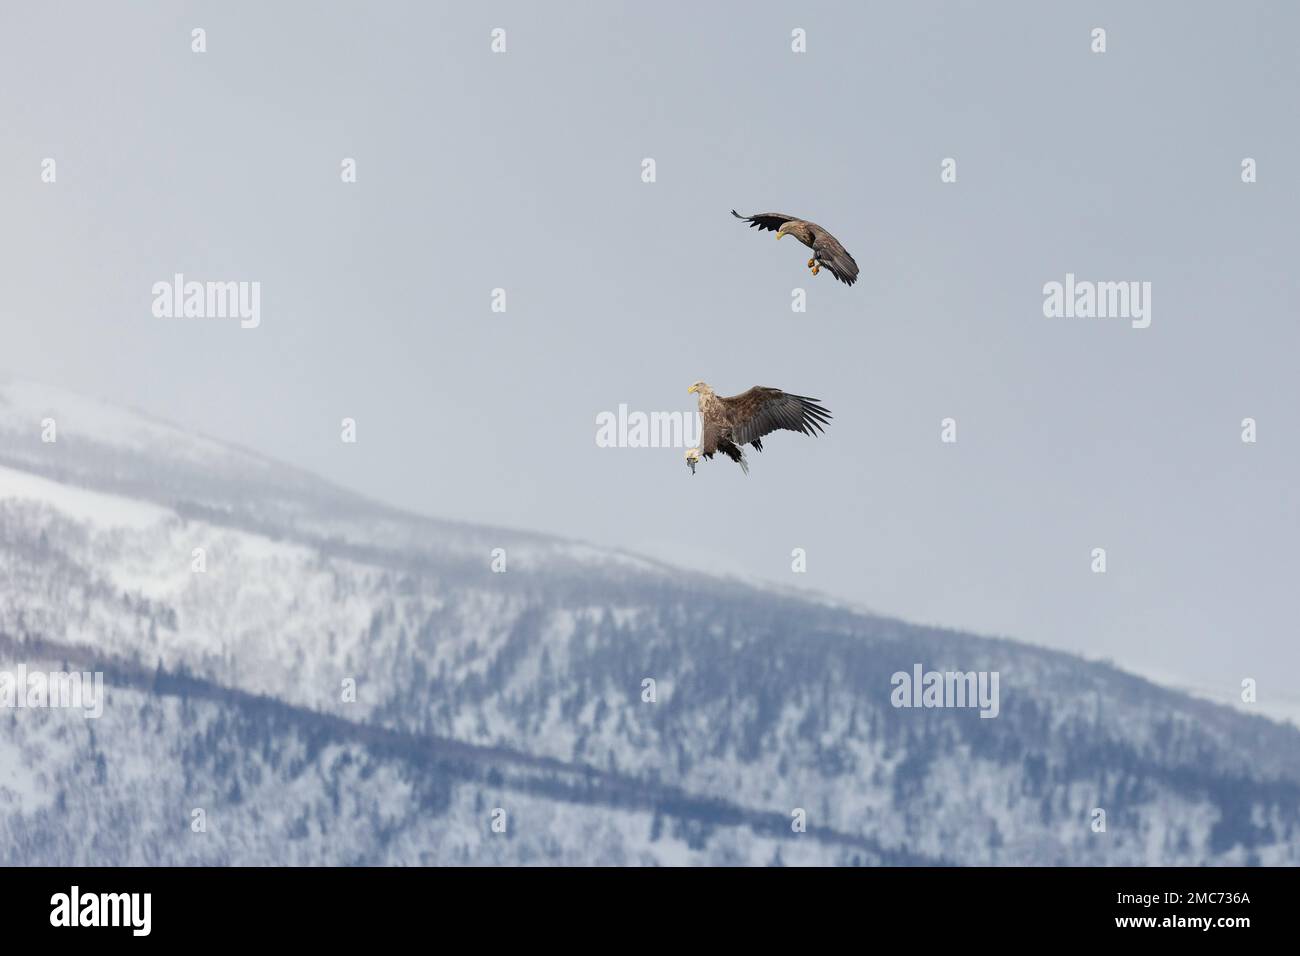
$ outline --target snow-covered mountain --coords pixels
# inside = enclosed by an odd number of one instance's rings
[[[107,688],[102,717],[67,708],[0,708],[0,862],[26,864],[662,863],[767,864],[989,863],[1164,864],[1300,862],[1300,731],[1165,689],[1107,666],[1005,640],[919,627],[807,599],[682,572],[645,559],[542,536],[422,518],[384,507],[263,457],[59,390],[0,380],[0,681],[4,672],[104,671]],[[986,720],[971,708],[895,708],[890,677],[919,663],[929,670],[998,672],[999,715]]]

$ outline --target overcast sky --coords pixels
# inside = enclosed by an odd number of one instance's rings
[[[1,368],[119,402],[303,466],[374,497],[432,515],[559,533],[704,568],[824,591],[892,615],[1047,644],[1225,694],[1253,676],[1263,696],[1297,694],[1285,675],[1300,674],[1294,607],[1300,431],[1296,355],[1300,15],[1294,4],[788,3],[197,4],[190,3],[5,3],[0,14]],[[821,398],[836,416],[824,438],[773,435],[747,477],[721,457],[688,474],[681,451],[596,448],[596,416],[604,410],[692,410],[686,387],[701,377],[725,395],[762,383]],[[193,279],[261,282],[261,325],[154,317],[151,286],[179,272]],[[1083,280],[1151,282],[1150,328],[1121,319],[1044,317],[1042,286],[1071,272]],[[835,231],[863,269],[854,288],[806,273],[804,247],[743,228],[730,208],[804,215]],[[357,419],[358,443],[339,441],[340,418]],[[1258,443],[1241,442],[1242,418],[1258,420]],[[1257,160],[1258,183],[1241,182],[1242,158]],[[943,418],[957,420],[957,443],[939,441]],[[794,547],[807,549],[807,574],[791,573]],[[957,160],[957,183],[939,181],[944,157]],[[791,312],[793,288],[807,288],[807,313]],[[1090,51],[1093,27],[1107,29],[1105,54]],[[340,181],[343,158],[356,158],[357,183]],[[1091,572],[1093,548],[1107,549],[1107,573]],[[56,159],[57,182],[41,183],[43,158]],[[806,30],[807,53],[791,52],[793,29]],[[191,52],[195,27],[206,29],[207,53]],[[490,51],[495,27],[506,29],[506,53]],[[490,311],[495,287],[506,289],[506,313]]]

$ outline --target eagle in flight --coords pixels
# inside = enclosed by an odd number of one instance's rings
[[[764,213],[746,217],[742,216],[733,209],[731,215],[763,231],[775,231],[778,240],[785,235],[791,235],[814,251],[807,265],[815,277],[823,267],[828,269],[834,277],[850,286],[857,281],[859,270],[854,259],[834,236],[817,224],[779,213]]]
[[[763,437],[775,430],[784,429],[811,435],[822,433],[832,414],[816,399],[790,394],[776,388],[757,386],[739,395],[720,398],[710,386],[702,381],[698,381],[688,388],[688,393],[697,393],[702,426],[701,446],[686,451],[686,462],[693,475],[701,457],[711,460],[716,452],[721,451],[739,465],[748,475],[748,464],[742,447],[748,443],[761,453]]]

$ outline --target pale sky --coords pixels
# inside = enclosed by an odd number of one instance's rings
[[[381,500],[435,516],[562,534],[691,566],[825,592],[894,616],[1050,645],[1226,695],[1253,676],[1263,697],[1297,695],[1284,676],[1300,672],[1293,608],[1300,453],[1296,252],[1300,13],[1294,4],[780,3],[203,4],[7,2],[0,11],[0,253],[5,264],[0,369],[131,406],[304,467]],[[836,416],[825,437],[774,434],[747,476],[719,457],[691,477],[678,450],[597,449],[595,416],[619,408],[690,411],[696,378],[729,395],[762,383],[821,398]],[[261,282],[261,325],[153,317],[151,286],[180,272],[191,278]],[[1151,282],[1152,326],[1133,330],[1124,319],[1046,319],[1042,288],[1070,272],[1085,280]],[[804,247],[744,228],[728,211],[801,214],[836,232],[863,269],[853,289],[806,271]],[[357,419],[358,443],[339,442],[341,418]],[[939,442],[942,418],[957,419],[957,444]],[[1092,548],[1107,549],[1107,574],[1090,572]],[[1258,443],[1241,442],[1242,418],[1258,420]],[[944,157],[957,160],[957,183],[939,182]],[[808,289],[807,313],[790,311],[794,287]],[[1241,182],[1242,158],[1257,160],[1258,183]],[[794,547],[807,549],[808,573],[791,573]],[[343,158],[356,158],[358,182],[340,182]],[[1107,52],[1090,51],[1092,28],[1107,29]],[[207,53],[191,52],[192,28],[206,29]],[[792,29],[807,31],[807,53],[790,51]],[[490,51],[494,27],[506,29],[507,53]],[[495,287],[507,289],[507,312],[489,310]],[[57,182],[41,182],[43,158],[56,159]],[[656,160],[657,182],[641,182],[643,158]]]

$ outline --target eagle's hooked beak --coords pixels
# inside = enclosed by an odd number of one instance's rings
[[[778,231],[776,234],[776,239],[779,240],[785,234],[783,233]]]
[[[695,385],[693,385],[688,388],[688,394],[693,393],[697,391],[697,389]]]

